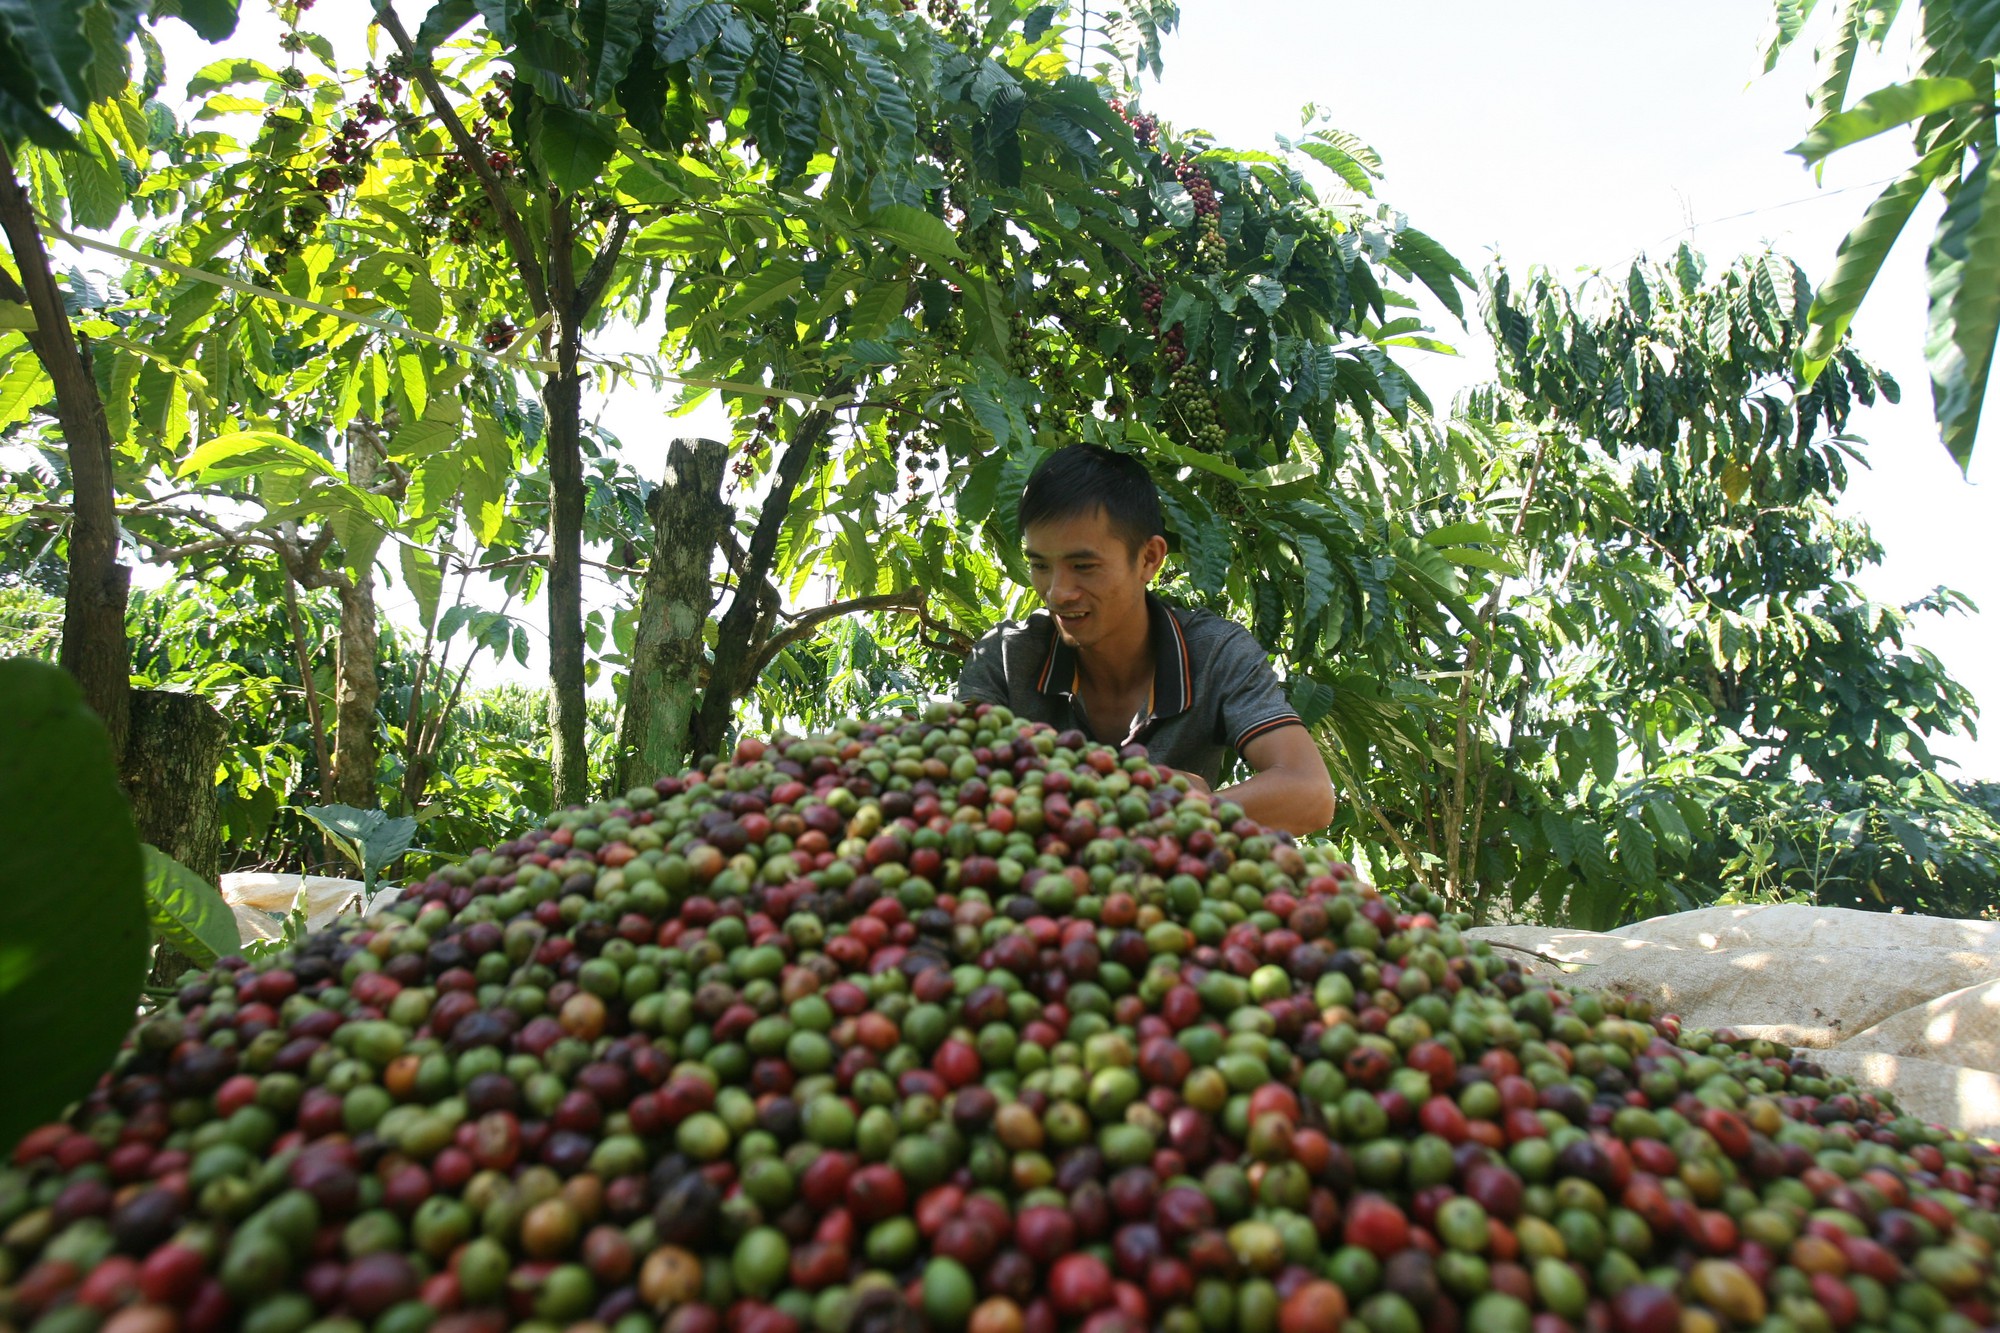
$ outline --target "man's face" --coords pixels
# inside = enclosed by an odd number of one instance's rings
[[[1072,647],[1089,647],[1144,620],[1145,591],[1165,556],[1165,541],[1155,535],[1135,551],[1113,525],[1101,507],[1084,515],[1040,522],[1024,531],[1024,548],[1034,588],[1055,619],[1059,635]]]

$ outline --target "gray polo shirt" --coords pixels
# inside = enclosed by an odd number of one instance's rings
[[[1213,786],[1229,760],[1253,739],[1282,727],[1304,724],[1287,700],[1263,648],[1240,626],[1202,610],[1170,606],[1149,591],[1147,598],[1156,668],[1149,710],[1129,738],[1095,736],[1105,744],[1142,743],[1155,762],[1199,775]],[[1089,734],[1076,691],[1077,655],[1056,633],[1052,616],[1039,610],[1022,621],[1001,622],[975,645],[963,669],[957,693],[960,700],[1005,705],[1019,717]]]

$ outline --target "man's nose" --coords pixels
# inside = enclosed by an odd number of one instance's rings
[[[1045,599],[1050,606],[1062,607],[1068,605],[1074,591],[1074,580],[1059,572],[1051,575]]]

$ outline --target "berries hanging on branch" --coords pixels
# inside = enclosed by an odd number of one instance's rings
[[[1148,279],[1141,288],[1141,309],[1158,335],[1157,346],[1170,374],[1164,400],[1166,430],[1181,443],[1210,452],[1225,452],[1227,440],[1206,372],[1190,362],[1183,324],[1178,323],[1160,333],[1159,320],[1164,303],[1164,290],[1157,281]]]
[[[505,317],[497,317],[488,322],[481,334],[481,343],[487,350],[497,352],[511,346],[519,335],[519,328]]]
[[[1220,230],[1220,206],[1213,181],[1187,153],[1177,157],[1162,149],[1159,160],[1189,194],[1197,219],[1196,261],[1199,268],[1209,272],[1219,271],[1227,260],[1227,247]],[[1132,131],[1136,142],[1148,149],[1159,147],[1159,123],[1155,116],[1134,111],[1119,99],[1112,99],[1111,106]]]
[[[1157,118],[1149,114],[1132,112],[1122,99],[1113,98],[1111,102],[1113,109],[1132,130],[1135,140],[1142,148],[1153,148],[1157,145],[1159,128]]]
[[[932,21],[962,42],[970,44],[978,37],[977,29],[957,0],[929,0],[927,11]]]

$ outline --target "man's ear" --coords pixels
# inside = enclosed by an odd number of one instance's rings
[[[1167,544],[1164,537],[1156,534],[1148,538],[1138,550],[1137,557],[1144,581],[1149,584],[1158,573],[1163,565],[1167,552]]]

